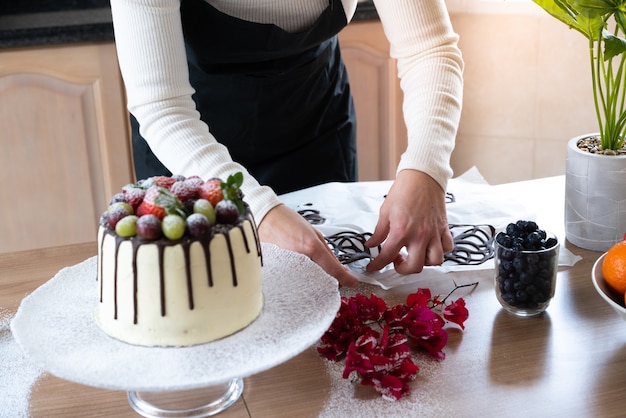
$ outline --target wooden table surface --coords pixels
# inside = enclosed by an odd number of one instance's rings
[[[396,402],[382,400],[368,388],[355,387],[348,381],[340,378],[340,365],[325,362],[312,347],[294,358],[272,369],[244,379],[245,387],[242,397],[219,417],[249,417],[438,416],[446,415],[483,417],[522,416],[615,417],[626,415],[626,324],[595,292],[590,277],[591,266],[601,253],[584,250],[566,243],[564,247],[583,258],[572,267],[559,268],[555,297],[545,314],[530,318],[513,317],[501,309],[495,297],[492,270],[450,273],[443,279],[420,282],[418,287],[430,287],[433,293],[446,294],[456,284],[479,282],[475,289],[458,291],[465,298],[470,315],[464,332],[450,327],[445,361],[437,362],[426,356],[419,357],[417,362],[421,369],[409,397]],[[31,390],[30,414],[34,417],[138,417],[128,404],[125,392],[104,390],[68,382],[44,373]],[[0,308],[14,313],[24,297],[51,278],[63,267],[75,264],[96,254],[95,242],[55,248],[0,255]],[[404,297],[415,290],[416,284],[385,291],[378,287],[363,284],[357,289],[341,289],[345,295],[374,292],[391,303],[402,302]],[[548,222],[559,222],[559,191],[548,217],[545,212],[539,218]],[[502,192],[535,190],[541,182],[523,182],[516,189],[502,188]]]

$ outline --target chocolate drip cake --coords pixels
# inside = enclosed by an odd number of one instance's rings
[[[110,336],[132,344],[151,346],[186,346],[210,342],[241,330],[257,318],[262,308],[261,276],[262,254],[254,219],[239,190],[242,178],[239,172],[224,182],[213,178],[205,182],[196,177],[156,177],[127,186],[113,198],[109,207],[102,217],[98,233],[98,279],[99,303],[96,309],[96,320],[101,329]]]

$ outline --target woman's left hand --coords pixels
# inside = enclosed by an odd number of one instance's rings
[[[378,221],[373,234],[365,244],[371,248],[384,243],[379,255],[368,264],[367,271],[377,271],[393,261],[396,272],[402,274],[420,273],[425,266],[443,264],[444,254],[452,250],[454,245],[447,221],[445,198],[445,192],[433,178],[421,171],[405,169],[399,172],[381,207]],[[408,253],[406,257],[399,252],[405,246]]]
[[[357,277],[341,264],[329,247],[320,231],[316,229],[297,212],[282,204],[271,209],[261,222],[258,228],[259,235],[261,242],[270,242],[282,248],[306,255],[329,274],[336,278],[341,286],[356,287],[359,283]]]

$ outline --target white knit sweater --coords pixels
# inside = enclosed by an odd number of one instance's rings
[[[232,161],[226,148],[217,142],[207,125],[201,121],[192,98],[193,90],[189,83],[179,8],[180,0],[111,0],[112,12],[118,58],[128,97],[128,109],[139,121],[142,134],[155,154],[170,171],[176,174],[226,178],[233,171],[243,171],[245,180],[243,190],[258,223],[280,201],[272,190],[259,184],[238,164]],[[398,72],[404,94],[403,110],[408,131],[408,146],[401,158],[398,169],[415,169],[429,174],[445,189],[452,172],[449,162],[460,117],[462,96],[462,57],[457,45],[458,37],[451,27],[444,0],[373,0],[391,47],[391,56],[398,59]],[[308,27],[328,5],[328,0],[206,0],[220,11],[239,18],[260,23],[273,23],[288,31],[299,31]],[[358,0],[342,0],[348,21],[352,19]]]

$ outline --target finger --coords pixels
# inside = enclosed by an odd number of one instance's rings
[[[442,241],[443,249],[444,253],[451,252],[454,248],[454,240],[450,231],[447,225],[446,225],[444,230],[442,234]]]
[[[318,230],[317,232],[323,249],[312,251],[311,259],[330,275],[336,278],[341,286],[352,287],[356,287],[359,283],[359,282],[356,276],[349,272],[349,270],[341,264],[335,256],[331,249],[327,246],[323,236]]]
[[[441,265],[444,260],[444,254],[442,246],[440,240],[432,243],[426,250],[424,265],[431,266]]]
[[[445,260],[445,254],[454,248],[454,242],[451,234],[449,228],[445,227],[440,237],[438,238],[434,238],[429,244],[426,250],[425,265],[432,266],[441,265]]]
[[[390,237],[385,244],[381,248],[380,252],[374,259],[370,261],[366,267],[366,271],[370,272],[377,271],[381,269],[390,263],[395,261],[399,253],[402,248],[402,244],[398,241],[394,240]]]
[[[390,227],[388,223],[382,221],[383,217],[381,216],[378,221],[375,228],[373,233],[369,239],[365,241],[365,246],[369,248],[375,247],[383,243],[389,233]]]
[[[422,271],[426,261],[426,254],[427,252],[419,242],[417,245],[407,247],[407,251],[408,255],[399,259],[394,262],[394,267],[397,272],[401,274],[410,274],[419,273]]]
[[[359,283],[358,279],[337,260],[334,255],[324,254],[312,260],[322,268],[326,272],[338,280],[338,281],[341,286],[352,287],[356,287]]]
[[[445,228],[440,237],[434,237],[429,243],[425,251],[418,246],[416,251],[413,251],[414,248],[408,248],[409,257],[407,257],[401,265],[396,266],[396,270],[407,271],[413,273],[417,273],[423,270],[423,266],[437,266],[443,264],[445,253],[451,250],[454,244],[453,240],[448,228]]]

